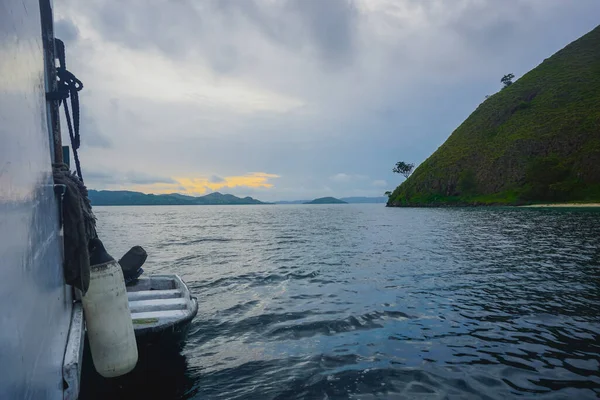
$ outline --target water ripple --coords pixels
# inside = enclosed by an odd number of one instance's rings
[[[140,398],[233,399],[300,399],[481,398],[498,399],[524,397],[593,399],[600,394],[600,212],[591,210],[475,209],[387,209],[378,205],[342,206],[122,207],[97,208],[100,230],[112,254],[123,254],[131,245],[142,244],[148,251],[147,273],[180,273],[201,305],[180,360],[161,361],[159,379],[148,369],[128,386],[121,386],[108,395],[105,388],[97,392],[106,398]],[[179,371],[176,378],[164,370]]]

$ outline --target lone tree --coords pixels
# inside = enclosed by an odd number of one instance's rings
[[[504,86],[503,89],[513,84],[512,79],[514,79],[514,74],[510,73],[505,75],[502,77],[501,82]]]
[[[414,168],[414,164],[401,161],[396,163],[396,165],[393,170],[394,173],[398,173],[402,174],[405,178],[408,178],[411,174]]]
[[[387,191],[383,194],[389,197],[393,194],[392,193],[391,191]]]

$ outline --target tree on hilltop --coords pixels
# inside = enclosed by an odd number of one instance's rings
[[[502,79],[501,78],[501,82],[504,86],[503,89],[513,84],[513,82],[512,80],[514,79],[515,75],[511,73],[504,75]]]
[[[412,163],[407,163],[402,161],[398,161],[392,172],[401,174],[406,178],[408,178],[411,174],[414,168],[414,164]]]

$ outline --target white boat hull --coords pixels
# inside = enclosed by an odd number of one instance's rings
[[[141,278],[134,284],[127,287],[130,311],[136,337],[139,348],[172,345],[180,346],[186,338],[188,329],[192,319],[196,316],[198,309],[197,299],[191,295],[187,286],[177,274],[171,275],[152,275],[146,278]]]

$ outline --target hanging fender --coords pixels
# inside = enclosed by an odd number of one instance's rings
[[[120,266],[106,251],[101,241],[97,239],[90,239],[90,282],[88,290],[82,299],[93,364],[98,373],[104,377],[109,378],[123,375],[134,369],[138,359],[138,352],[123,274]]]

